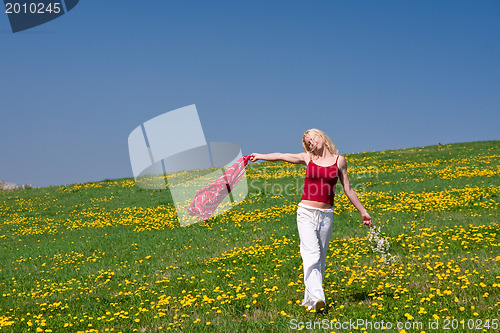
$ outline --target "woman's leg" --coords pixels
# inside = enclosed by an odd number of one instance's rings
[[[325,300],[322,284],[324,277],[326,255],[329,240],[332,229],[332,214],[323,212],[318,210],[309,209],[299,206],[297,213],[297,222],[300,240],[300,251],[303,263],[305,291],[303,305],[307,305],[309,308],[313,308],[317,300]]]
[[[319,231],[319,241],[321,257],[320,259],[321,265],[321,269],[322,281],[324,280],[326,264],[327,253],[330,239],[333,228],[333,213],[321,213],[323,214]]]

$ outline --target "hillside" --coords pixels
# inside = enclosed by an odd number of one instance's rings
[[[306,311],[300,304],[304,289],[295,214],[302,190],[305,167],[283,163],[258,163],[247,167],[249,192],[242,204],[206,222],[180,228],[169,192],[140,189],[131,178],[62,186],[0,192],[0,302],[0,330],[7,332],[61,332],[148,331],[280,332],[293,330],[294,323],[327,323],[329,331],[344,331],[335,324],[360,318],[375,323],[407,324],[406,332],[427,331],[430,320],[443,327],[452,317],[473,325],[487,325],[491,328],[500,308],[500,276],[499,173],[500,141],[485,141],[346,155],[351,182],[374,221],[391,244],[390,252],[398,259],[391,268],[383,264],[380,256],[372,252],[367,238],[368,228],[362,226],[359,215],[338,187],[335,202],[334,229],[330,245],[324,286],[330,311],[322,315]]]

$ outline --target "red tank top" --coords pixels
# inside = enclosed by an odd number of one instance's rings
[[[338,156],[334,165],[326,167],[320,166],[316,164],[311,160],[307,166],[304,184],[304,191],[301,200],[308,200],[322,202],[331,204],[333,207],[335,188],[338,178],[338,168],[337,164],[338,160]]]

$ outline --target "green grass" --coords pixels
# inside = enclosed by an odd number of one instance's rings
[[[358,329],[335,329],[335,323],[364,319],[374,324],[381,322],[423,324],[423,329],[413,327],[406,332],[442,331],[447,319],[465,320],[457,331],[467,331],[467,320],[474,319],[474,329],[487,320],[492,332],[495,319],[500,320],[500,287],[499,169],[500,141],[486,141],[347,155],[351,181],[357,187],[360,198],[391,245],[390,252],[398,258],[396,264],[387,268],[372,251],[359,215],[338,188],[335,206],[334,225],[324,285],[329,311],[325,314],[310,312],[299,305],[303,295],[303,279],[295,212],[302,191],[304,167],[283,163],[257,163],[247,167],[249,193],[245,201],[233,209],[206,222],[182,228],[172,216],[173,204],[168,191],[145,190],[134,186],[132,179],[107,180],[102,182],[0,192],[0,330],[7,332],[152,332],[161,331],[206,332],[289,332],[300,322],[338,332],[362,331]],[[440,330],[429,330],[429,321],[440,325]]]

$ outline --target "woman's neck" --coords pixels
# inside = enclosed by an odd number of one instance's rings
[[[330,151],[324,148],[326,147],[321,147],[318,152],[317,154],[313,152],[312,155],[317,159],[323,159],[327,158],[331,156],[334,156],[329,152]]]

